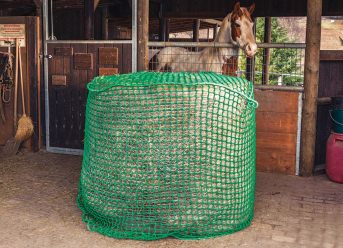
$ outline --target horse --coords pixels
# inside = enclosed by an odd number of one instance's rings
[[[257,47],[253,29],[254,23],[251,16],[255,8],[255,4],[252,4],[249,8],[241,7],[239,1],[234,5],[234,10],[225,17],[222,22],[218,33],[215,39],[215,42],[233,44],[232,48],[209,47],[197,52],[189,51],[188,49],[177,47],[168,47],[164,48],[158,53],[157,58],[158,63],[155,71],[162,71],[166,68],[168,68],[173,72],[188,71],[188,72],[211,71],[218,73],[223,73],[224,66],[231,57],[238,57],[239,53],[239,49],[242,49],[247,57],[253,57],[257,51]]]

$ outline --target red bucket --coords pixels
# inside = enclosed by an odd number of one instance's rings
[[[331,133],[327,142],[326,153],[326,172],[328,176],[332,181],[340,183],[343,183],[343,134],[333,133]]]

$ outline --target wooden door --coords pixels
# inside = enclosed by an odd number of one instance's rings
[[[48,118],[49,122],[49,144],[50,150],[56,148],[79,149],[83,149],[83,145],[85,121],[85,110],[87,98],[87,91],[86,86],[92,79],[100,74],[104,74],[127,73],[131,72],[131,45],[127,44],[88,44],[48,43],[48,53],[50,56],[48,68],[49,110]]]

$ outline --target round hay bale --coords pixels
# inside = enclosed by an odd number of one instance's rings
[[[84,156],[79,189],[78,204],[83,212],[83,219],[90,229],[112,237],[151,240],[172,236],[184,239],[195,239],[213,237],[238,231],[249,225],[253,217],[255,177],[255,111],[257,104],[253,96],[253,85],[246,80],[210,73],[163,73],[142,72],[130,74],[95,78],[88,86],[89,92],[87,104]]]

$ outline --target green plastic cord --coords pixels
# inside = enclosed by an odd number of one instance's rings
[[[78,205],[83,213],[83,218],[89,229],[111,237],[144,240],[154,240],[171,236],[182,239],[203,239],[232,233],[248,226],[253,218],[255,178],[256,137],[255,130],[255,110],[259,104],[254,100],[253,85],[246,80],[212,73],[171,73],[139,72],[136,73],[96,78],[86,86],[89,90],[86,112],[85,144],[83,162],[79,186]]]

